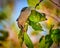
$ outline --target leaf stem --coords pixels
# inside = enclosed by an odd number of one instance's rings
[[[40,1],[36,4],[35,9],[38,5],[39,7],[39,4],[44,0],[38,0]]]

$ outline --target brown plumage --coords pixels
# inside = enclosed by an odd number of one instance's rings
[[[18,26],[18,27],[22,29],[23,28],[24,28],[25,23],[27,20],[29,16],[31,11],[30,8],[25,7],[25,9],[24,7],[21,11],[21,13],[17,20]]]

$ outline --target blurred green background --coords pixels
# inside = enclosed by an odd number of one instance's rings
[[[28,6],[27,4],[27,0],[0,0],[0,30],[3,29],[3,30],[8,26],[17,32],[19,31],[19,28],[18,28],[16,20],[20,14],[22,8]]]

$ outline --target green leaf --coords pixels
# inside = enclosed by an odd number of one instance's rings
[[[7,40],[5,39],[9,36],[8,31],[4,30],[0,30],[0,40],[5,41],[3,40]]]
[[[56,29],[52,30],[52,32],[51,37],[54,42],[60,42],[60,29]]]
[[[41,23],[36,23],[29,21],[29,25],[33,27],[32,28],[35,30],[39,30],[42,31],[43,30],[41,25],[39,24]]]
[[[36,10],[31,10],[31,13],[29,17],[29,20],[33,22],[38,22],[46,20],[46,18],[45,14],[37,12]]]
[[[0,12],[0,21],[6,19],[7,17],[7,16],[4,12]]]
[[[50,35],[48,35],[44,36],[46,37],[42,36],[39,41],[40,45],[39,43],[39,48],[50,48],[53,43],[53,40],[52,40]]]
[[[22,48],[22,45],[24,40],[24,36],[22,31],[21,29],[18,35],[18,37],[20,44],[20,48]]]
[[[53,5],[52,5],[51,1],[47,0],[43,0],[37,7],[37,9],[41,9],[40,8],[42,9],[44,5],[45,6],[48,8],[52,9]],[[32,0],[27,0],[29,7],[35,7],[38,2],[39,4],[39,0],[34,0],[30,1]]]
[[[42,36],[39,41],[39,42],[43,40],[44,36]]]
[[[33,44],[29,37],[27,33],[25,31],[24,36],[24,41],[27,47],[29,48],[33,48]]]
[[[20,30],[20,32],[18,33],[18,37],[19,39],[22,35],[23,37],[22,30]]]
[[[45,38],[45,44],[47,48],[51,48],[49,47],[53,44],[53,40],[52,40],[50,35],[46,35]]]
[[[40,0],[27,0],[29,6],[31,7],[35,7],[36,5],[39,1]]]
[[[45,48],[45,38],[42,38],[42,39],[39,44],[39,48]]]

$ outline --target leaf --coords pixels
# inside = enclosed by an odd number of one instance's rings
[[[7,17],[7,16],[4,12],[0,12],[0,21],[6,19]]]
[[[38,22],[46,20],[46,18],[45,14],[37,12],[36,10],[31,10],[31,13],[29,17],[29,20],[33,22]]]
[[[24,41],[27,47],[29,48],[33,48],[33,44],[26,32],[24,34]]]
[[[45,44],[47,48],[51,48],[49,47],[53,44],[53,40],[52,40],[50,35],[46,35],[45,38]]]
[[[53,42],[50,35],[46,35],[45,37],[43,36],[40,38],[39,43],[39,48],[50,48],[50,46],[51,46]]]
[[[52,29],[51,37],[54,42],[60,42],[60,29],[54,29],[53,31]]]
[[[20,43],[20,47],[22,48],[22,45],[24,40],[24,36],[22,31],[21,29],[18,35],[18,38]]]
[[[45,48],[45,38],[42,38],[42,39],[39,44],[39,48]]]
[[[39,1],[40,0],[27,0],[29,7],[35,7],[36,5]]]
[[[2,30],[0,30],[0,40],[4,41],[8,36],[9,36],[8,31]]]
[[[39,5],[38,7],[37,5],[37,9],[42,8],[43,8],[44,5],[48,8],[52,9],[53,5],[52,5],[51,1],[47,0],[43,0]],[[35,7],[38,2],[39,4],[39,0],[34,0],[30,1],[32,0],[27,0],[29,7]]]
[[[33,27],[32,28],[35,30],[39,30],[42,31],[43,30],[41,25],[39,24],[41,23],[36,23],[29,21],[29,25]]]

